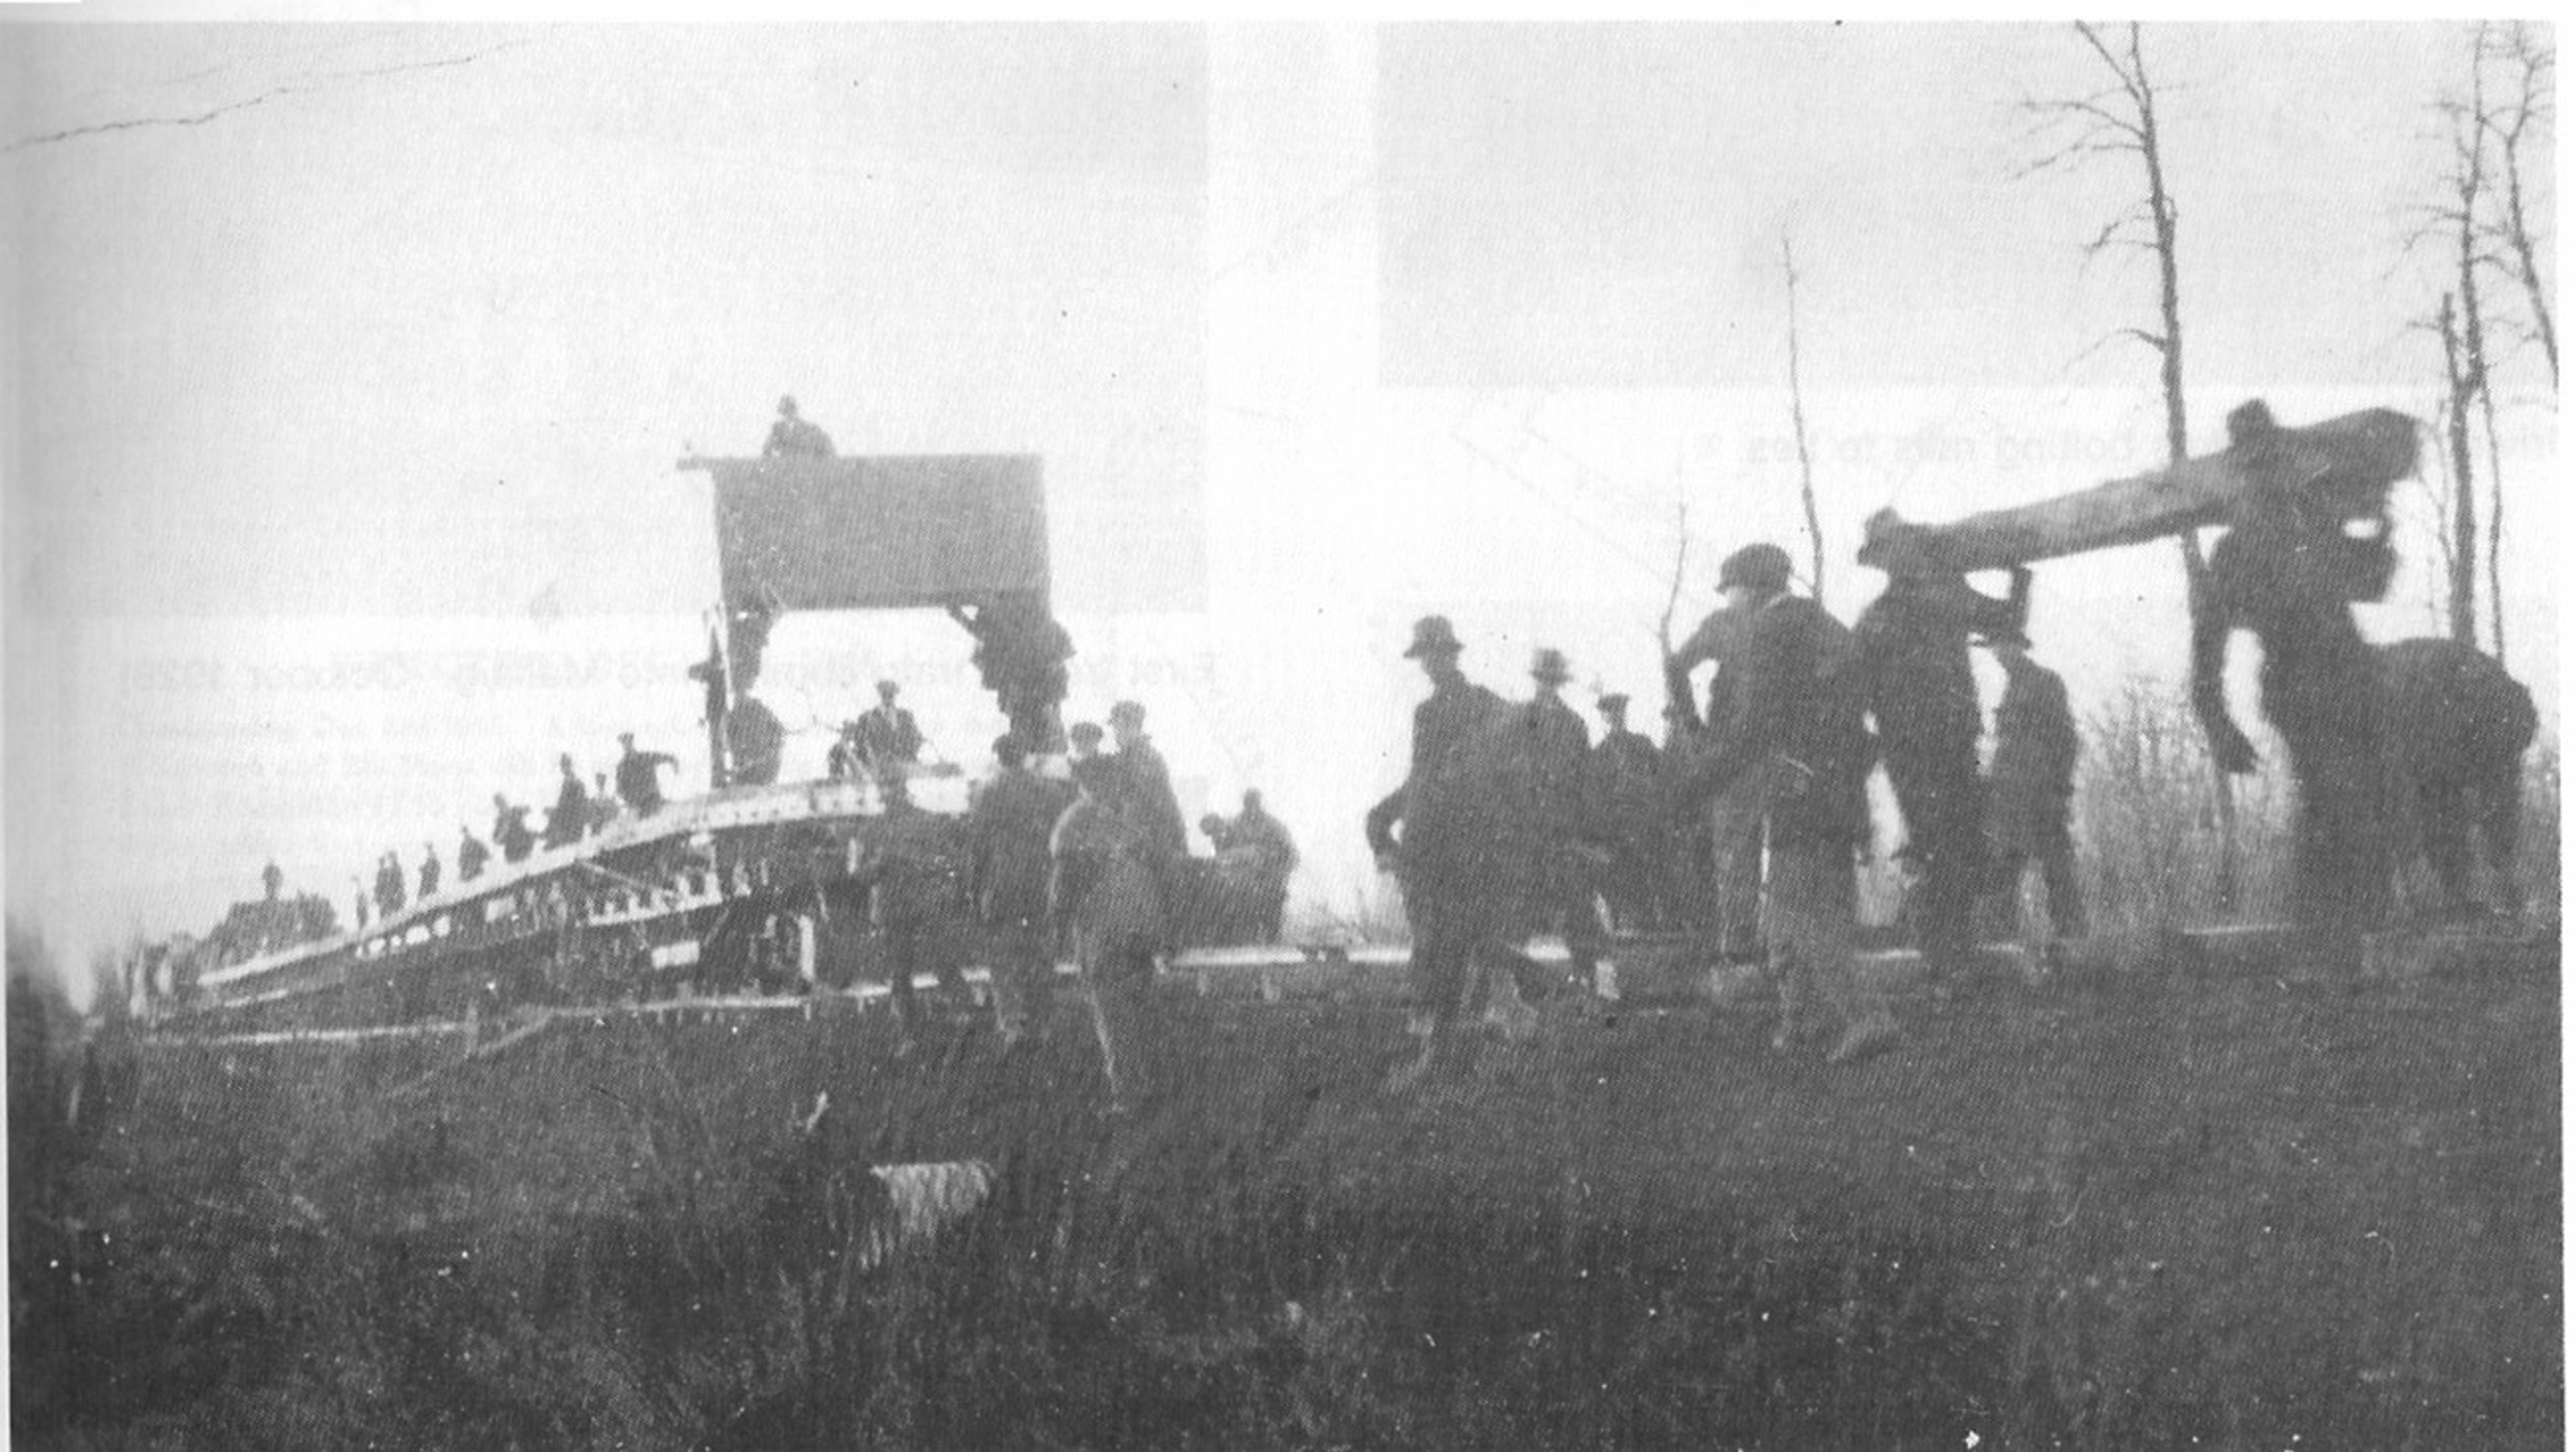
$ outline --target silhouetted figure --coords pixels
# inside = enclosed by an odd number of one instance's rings
[[[616,767],[616,794],[639,816],[650,816],[664,804],[659,781],[659,771],[665,767],[677,768],[677,759],[667,753],[640,751],[635,746],[633,732],[619,735],[622,753]]]
[[[973,607],[948,606],[950,615],[976,639],[973,661],[984,686],[991,691],[1015,734],[1037,755],[1055,751],[1063,740],[1060,709],[1068,688],[1067,663],[1075,653],[1071,638],[1036,596],[1010,593]]]
[[[353,915],[357,928],[362,930],[370,925],[372,920],[370,898],[357,876],[353,874],[350,881],[354,905]]]
[[[417,898],[422,901],[428,900],[439,891],[442,869],[433,844],[424,843],[424,856],[419,866]]]
[[[2039,859],[2054,939],[2080,938],[2086,931],[2081,885],[2075,870],[2070,824],[2074,769],[2081,747],[2062,678],[2030,659],[2028,637],[2019,631],[1991,633],[1984,642],[2007,671],[2007,684],[1996,713],[1996,743],[1990,777],[1993,860],[1992,890],[2006,896],[2008,908],[2018,917],[2022,879],[2032,858]]]
[[[395,852],[388,851],[380,858],[375,883],[375,898],[380,914],[388,919],[400,912],[405,904],[405,875]]]
[[[1217,845],[1221,857],[1242,858],[1253,888],[1256,911],[1255,927],[1261,942],[1276,942],[1280,940],[1288,884],[1301,860],[1287,827],[1266,811],[1262,795],[1256,788],[1245,790],[1239,815],[1230,823],[1219,820],[1226,833]]]
[[[794,396],[783,396],[779,401],[778,414],[763,448],[764,457],[796,456],[829,458],[835,455],[833,443],[824,430],[801,417]]]
[[[588,826],[590,817],[588,794],[569,753],[559,756],[560,785],[557,800],[548,817],[542,845],[548,849],[572,845],[581,840]]]
[[[261,876],[264,900],[273,903],[280,898],[284,877],[281,868],[272,860],[264,866]]]
[[[480,876],[490,856],[490,849],[470,832],[470,828],[461,826],[456,856],[459,882],[471,882]]]
[[[912,713],[896,703],[901,687],[893,680],[879,680],[875,688],[880,702],[856,720],[854,732],[860,763],[873,777],[882,778],[908,774],[908,769],[919,761],[925,741]]]
[[[1145,831],[1149,844],[1168,861],[1188,854],[1188,829],[1177,800],[1167,763],[1144,729],[1146,709],[1135,701],[1121,701],[1112,706],[1108,722],[1119,747],[1113,758],[1126,777],[1130,791],[1128,797],[1135,821]]]
[[[1100,755],[1100,748],[1106,733],[1097,722],[1083,721],[1074,724],[1067,732],[1070,759],[1076,763]]]
[[[993,743],[998,770],[975,789],[970,807],[968,885],[975,912],[994,947],[996,1023],[1006,1043],[1016,1041],[1034,1023],[1043,1023],[1050,1014],[1054,973],[1046,933],[1051,834],[1074,794],[1068,785],[1041,776],[1027,766],[1025,748],[1016,736],[1007,733]]]
[[[591,831],[595,834],[616,823],[624,814],[624,804],[612,788],[607,772],[595,772],[590,800],[592,811]]]
[[[1973,911],[1989,879],[1985,858],[1986,818],[1976,752],[1984,725],[1968,647],[1971,634],[2019,631],[2027,615],[2030,571],[2016,568],[2008,600],[1983,596],[1931,545],[1920,542],[1887,549],[1888,588],[1863,611],[1854,627],[1884,759],[1906,825],[1906,843],[1897,856],[1912,867],[1918,879],[1906,905],[1927,970],[1938,979],[1965,969],[1973,951]]]
[[[1661,929],[1667,922],[1666,891],[1670,883],[1671,835],[1658,797],[1660,753],[1651,739],[1627,727],[1628,695],[1609,692],[1598,699],[1605,730],[1592,751],[1587,772],[1588,805],[1595,834],[1606,843],[1611,857],[1602,884],[1615,927],[1628,931]]]
[[[1750,771],[1710,798],[1705,818],[1681,830],[1696,867],[1699,852],[1705,850],[1706,884],[1685,876],[1674,879],[1683,890],[1707,894],[1703,900],[1721,957],[1747,963],[1762,961],[1759,921],[1765,805],[1762,799],[1763,772]],[[1712,612],[1667,662],[1667,691],[1672,732],[1668,749],[1695,738],[1703,750],[1716,750],[1744,728],[1741,686],[1746,670],[1740,654],[1752,617],[1742,610],[1729,605]],[[1692,719],[1689,674],[1700,664],[1715,664],[1709,685],[1704,725]]]
[[[1688,811],[1750,770],[1765,772],[1767,857],[1762,910],[1763,937],[1782,1000],[1775,1049],[1790,1050],[1803,1040],[1821,995],[1844,1023],[1828,1062],[1849,1062],[1885,1047],[1901,1032],[1879,989],[1856,972],[1857,906],[1856,857],[1870,836],[1865,783],[1871,760],[1853,634],[1813,601],[1788,594],[1789,565],[1786,553],[1766,543],[1739,550],[1721,569],[1731,601],[1752,614],[1744,645],[1743,728],[1682,773],[1676,809]]]
[[[1587,771],[1591,748],[1589,731],[1581,716],[1563,701],[1561,692],[1573,675],[1562,650],[1542,647],[1534,653],[1532,668],[1533,694],[1525,715],[1538,799],[1541,862],[1539,916],[1542,927],[1559,933],[1567,946],[1573,978],[1587,989],[1595,988],[1602,942],[1597,910]]]
[[[2295,782],[2293,920],[2342,939],[2380,926],[2391,906],[2393,861],[2379,660],[2360,634],[2351,606],[2384,597],[2395,570],[2384,486],[2366,479],[2285,477],[2271,462],[2278,426],[2259,400],[2229,414],[2230,452],[2243,456],[2252,483],[2210,555],[2193,640],[2194,702],[2222,771],[2251,772],[2256,753],[2228,712],[2222,675],[2231,632],[2253,629],[2264,646],[2258,677],[2261,709],[2285,741]],[[2334,955],[2357,963],[2357,952]]]
[[[732,764],[731,783],[738,786],[764,786],[774,784],[781,774],[786,730],[773,711],[756,697],[741,694],[725,717],[728,749]]]
[[[1057,936],[1075,947],[1114,1106],[1131,1110],[1150,1094],[1159,1069],[1160,1047],[1151,1003],[1156,953],[1169,935],[1168,910],[1151,831],[1131,815],[1132,779],[1114,758],[1093,757],[1073,768],[1078,798],[1057,823],[1051,836],[1050,921]]]
[[[1455,810],[1435,811],[1432,789],[1475,732],[1506,707],[1495,693],[1468,680],[1458,664],[1463,647],[1447,617],[1434,615],[1417,620],[1405,657],[1416,660],[1431,684],[1431,693],[1413,712],[1409,769],[1405,783],[1376,804],[1365,818],[1366,837],[1380,870],[1397,875],[1414,944],[1408,971],[1413,1033],[1425,1039],[1423,1052],[1389,1078],[1389,1091],[1400,1092],[1417,1083],[1446,1056],[1459,1051],[1457,1030],[1462,1021],[1482,1008],[1482,953],[1507,926],[1492,919],[1496,909],[1480,855],[1491,847]]]
[[[496,816],[492,834],[506,864],[524,861],[534,850],[537,839],[527,824],[528,807],[509,803],[504,795],[496,793],[494,800]]]

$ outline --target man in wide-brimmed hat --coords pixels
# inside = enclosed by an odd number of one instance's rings
[[[1992,631],[1981,640],[2007,672],[2007,684],[1995,715],[1996,742],[1990,775],[1989,816],[1993,854],[1990,890],[2005,897],[2008,909],[2018,918],[2021,881],[2032,857],[2039,858],[2054,941],[2083,936],[2086,921],[2080,883],[2075,871],[2070,828],[2072,777],[2081,746],[2062,678],[2029,658],[2029,638],[2020,627]]]
[[[1458,662],[1464,648],[1447,617],[1433,614],[1416,621],[1404,657],[1417,661],[1433,687],[1430,696],[1417,705],[1413,716],[1409,768],[1405,783],[1370,809],[1365,822],[1367,840],[1381,870],[1397,874],[1414,943],[1409,973],[1413,1033],[1425,1039],[1421,1055],[1398,1069],[1387,1087],[1400,1092],[1418,1082],[1455,1039],[1455,1027],[1468,1009],[1467,998],[1478,947],[1497,927],[1481,921],[1483,906],[1474,894],[1472,854],[1457,850],[1474,844],[1442,841],[1437,825],[1423,832],[1427,792],[1474,732],[1506,708],[1498,695],[1466,678]]]

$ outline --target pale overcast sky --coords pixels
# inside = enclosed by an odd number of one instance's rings
[[[2138,189],[2124,161],[2016,181],[2045,149],[2015,102],[2097,90],[2099,69],[2067,26],[767,28],[53,27],[0,27],[0,166],[18,285],[6,292],[8,901],[69,942],[209,924],[274,854],[293,882],[340,898],[377,855],[486,825],[492,790],[545,800],[558,749],[605,768],[625,728],[701,762],[689,664],[715,587],[704,478],[671,471],[682,451],[752,452],[786,391],[849,452],[1043,453],[1060,605],[1077,635],[1075,714],[1146,698],[1195,811],[1260,784],[1308,845],[1310,892],[1344,901],[1366,877],[1356,816],[1397,778],[1417,675],[1396,655],[1414,614],[1456,616],[1476,675],[1518,694],[1534,644],[1566,647],[1582,680],[1651,698],[1676,496],[1690,501],[1693,617],[1726,548],[1797,529],[1784,381],[1783,233],[1801,266],[1802,360],[1828,534],[1828,601],[1848,615],[1878,584],[1848,562],[1861,518],[1885,503],[1922,518],[2049,494],[2157,463],[2163,434],[2152,357],[2101,337],[2153,319],[2150,269],[2078,250]],[[2215,447],[2225,409],[2259,393],[2293,423],[2363,406],[2430,412],[2440,356],[2409,327],[2439,287],[2397,244],[2438,163],[2429,106],[2466,65],[2460,26],[2149,26],[2180,221],[2195,447]],[[878,673],[903,673],[939,745],[968,761],[999,726],[944,621],[792,619],[768,678],[781,714],[809,729],[854,709]],[[2183,666],[2178,566],[2163,546],[2043,569],[2035,638],[2083,698]],[[2546,372],[2527,354],[2505,369],[2512,661],[2556,711],[2554,424]],[[2420,567],[2367,620],[2383,639],[2428,629]]]

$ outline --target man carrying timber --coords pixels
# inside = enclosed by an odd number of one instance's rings
[[[1908,837],[1899,854],[1915,880],[1906,906],[1927,973],[1937,982],[1962,973],[1973,959],[1973,909],[1987,882],[1983,789],[1976,754],[1983,723],[1968,646],[1971,634],[2019,631],[2027,616],[2030,571],[2014,569],[2009,599],[1998,601],[1977,592],[1931,542],[1900,536],[1884,510],[1868,524],[1870,544],[1890,576],[1886,590],[1862,612],[1855,629],[1869,701]]]
[[[1763,773],[1767,854],[1760,925],[1781,998],[1781,1023],[1773,1047],[1786,1052],[1802,1042],[1821,996],[1842,1020],[1843,1032],[1826,1058],[1832,1063],[1852,1062],[1892,1044],[1901,1032],[1881,993],[1856,973],[1857,898],[1855,855],[1869,840],[1865,782],[1871,759],[1851,632],[1811,600],[1788,594],[1789,558],[1774,545],[1756,544],[1739,551],[1722,565],[1721,582],[1732,604],[1747,611],[1739,730],[1690,767],[1682,781],[1681,811],[1757,770]]]

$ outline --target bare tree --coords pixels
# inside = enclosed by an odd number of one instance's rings
[[[1801,497],[1811,548],[1811,590],[1819,605],[1825,601],[1824,549],[1805,420],[1799,366],[1799,343],[1797,309],[1797,273],[1789,239],[1784,232],[1781,245],[1788,300],[1788,360],[1793,429],[1801,475]]]
[[[2473,408],[2486,445],[2488,499],[2486,567],[2490,638],[2500,660],[2505,648],[2500,552],[2502,540],[2502,454],[2493,379],[2497,362],[2495,301],[2481,286],[2490,278],[2504,281],[2529,309],[2523,339],[2537,343],[2557,383],[2554,323],[2524,194],[2525,148],[2546,138],[2554,56],[2528,27],[2478,23],[2471,32],[2467,92],[2438,101],[2450,158],[2437,203],[2421,208],[2404,244],[2407,251],[2434,250],[2441,256],[2445,291],[2433,328],[2443,344],[2447,406],[2443,428],[2452,478],[2447,567],[2450,636],[2461,643],[2476,645],[2479,548],[2469,435]],[[2490,87],[2490,70],[2505,70],[2502,93]]]
[[[2480,111],[2479,124],[2496,139],[2499,179],[2502,185],[2501,210],[2483,225],[2501,247],[2505,271],[2522,287],[2531,316],[2532,337],[2541,347],[2556,386],[2559,374],[2549,287],[2541,275],[2537,257],[2542,248],[2534,239],[2525,206],[2523,149],[2527,142],[2546,141],[2553,123],[2554,47],[2527,22],[2514,21],[2497,28],[2480,27],[2479,65],[2492,53],[2509,71],[2510,98]]]
[[[2109,83],[2079,98],[2025,101],[2022,109],[2036,119],[2033,138],[2054,141],[2053,148],[2021,170],[2022,177],[2085,165],[2102,158],[2135,159],[2143,173],[2145,199],[2104,224],[2083,249],[2088,261],[2114,250],[2145,251],[2156,259],[2159,328],[2127,327],[2110,336],[2144,343],[2158,354],[2170,465],[2188,458],[2177,244],[2178,212],[2165,171],[2157,107],[2158,93],[2144,60],[2140,24],[2128,23],[2124,45],[2115,45],[2093,23],[2076,21],[2074,30],[2111,77]],[[2220,836],[2215,889],[2221,913],[2233,912],[2239,892],[2233,781],[2213,763],[2213,789]],[[2179,538],[2194,621],[2204,607],[2207,562],[2197,531],[2185,531]]]

